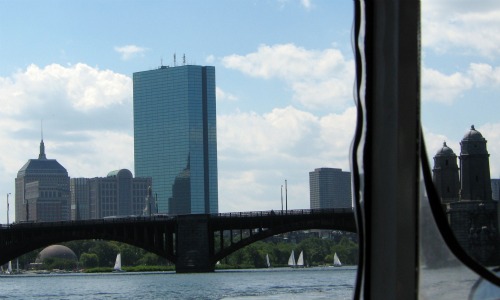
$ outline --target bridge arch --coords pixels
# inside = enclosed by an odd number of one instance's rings
[[[229,255],[255,242],[280,234],[295,231],[313,229],[338,230],[352,232],[357,232],[354,216],[351,209],[323,209],[321,210],[296,210],[285,212],[259,212],[242,216],[247,218],[246,222],[247,226],[235,226],[236,228],[229,229],[231,238],[234,230],[241,231],[245,230],[249,233],[245,238],[241,238],[236,242],[231,241],[229,246],[224,246],[224,232],[216,229],[212,232],[219,237],[220,241],[217,252],[214,248],[214,254],[212,258],[212,263],[214,264]],[[231,219],[233,217],[242,218],[241,215],[224,214],[220,216]],[[274,218],[273,222],[265,222],[270,217]],[[227,224],[220,227],[229,227]]]
[[[171,220],[143,218],[139,217],[134,217],[130,218],[123,218],[96,220],[52,222],[36,223],[25,223],[13,224],[7,229],[0,230],[0,264],[3,264],[22,255],[40,248],[59,243],[77,240],[89,240],[93,239],[115,241],[124,243],[135,246],[156,254],[169,260],[175,263],[175,257],[173,248],[174,242],[173,242],[175,226],[175,222]]]

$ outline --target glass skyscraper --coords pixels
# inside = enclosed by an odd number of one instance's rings
[[[218,188],[217,165],[215,71],[213,66],[184,65],[175,67],[162,66],[158,69],[133,73],[134,143],[135,175],[139,177],[152,177],[154,193],[157,198],[159,212],[173,214],[201,214],[218,212]]]

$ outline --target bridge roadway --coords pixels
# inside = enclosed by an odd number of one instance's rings
[[[176,273],[212,272],[217,261],[251,243],[279,234],[298,230],[317,229],[326,229],[356,232],[355,218],[351,208],[344,209],[329,209],[274,211],[246,212],[211,214],[181,215],[174,216],[160,215],[148,217],[123,217],[93,220],[50,222],[19,223],[8,226],[4,225],[0,228],[0,265],[21,255],[42,247],[71,240],[97,239],[118,241],[139,247],[163,257],[176,264]]]

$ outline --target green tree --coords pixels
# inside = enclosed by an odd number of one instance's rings
[[[94,253],[98,256],[99,260],[99,267],[110,267],[114,265],[116,257],[119,252],[118,246],[112,243],[105,241],[95,241],[93,246],[89,249],[89,253]]]
[[[80,262],[83,267],[88,268],[94,268],[99,266],[99,259],[96,253],[82,253],[80,256]]]
[[[60,258],[47,258],[43,260],[44,269],[49,270],[57,269],[62,270],[75,270],[77,267],[77,262],[72,260]]]

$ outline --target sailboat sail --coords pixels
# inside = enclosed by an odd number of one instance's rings
[[[12,265],[11,261],[9,261],[8,266],[7,274],[12,274]]]
[[[269,261],[269,256],[270,255],[266,254],[266,265],[269,269],[271,267],[270,260]]]
[[[121,266],[121,254],[119,253],[116,258],[115,264],[113,269],[115,270],[113,271],[122,271]]]
[[[292,250],[291,254],[288,261],[288,265],[291,267],[295,267],[296,265],[294,251]]]
[[[304,267],[304,263],[303,252],[302,250],[297,261],[297,266],[300,267]]]
[[[337,253],[335,253],[334,256],[333,266],[339,267],[343,265],[342,264],[339,259],[337,255]]]

